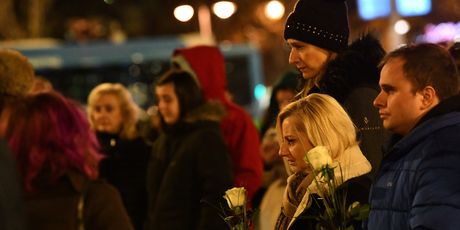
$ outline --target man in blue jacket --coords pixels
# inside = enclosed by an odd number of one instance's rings
[[[378,109],[385,128],[394,133],[385,150],[385,155],[376,179],[371,189],[370,202],[371,208],[367,225],[368,229],[444,229],[460,229],[460,114],[459,77],[454,63],[447,50],[433,44],[420,44],[400,48],[388,54],[382,61],[382,69],[379,83],[381,90],[378,96],[374,99],[374,104]]]

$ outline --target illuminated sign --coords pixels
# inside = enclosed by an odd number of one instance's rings
[[[431,0],[395,0],[396,6],[396,8],[398,12],[401,16],[418,16],[425,15],[431,12]]]
[[[456,22],[444,22],[446,23],[436,24],[438,25],[432,24],[428,24],[425,28],[425,32],[423,36],[423,40],[421,40],[425,42],[436,43],[454,41],[460,39],[460,22],[454,23]]]
[[[388,16],[391,12],[391,4],[390,0],[358,0],[357,2],[358,8],[358,12],[360,17],[365,20],[369,20],[376,19],[376,18]]]
[[[399,15],[404,17],[425,15],[431,12],[431,0],[357,0],[358,12],[359,16],[364,20],[372,20],[377,18],[386,17],[390,15],[392,10],[391,1],[395,2],[396,11],[397,11]]]

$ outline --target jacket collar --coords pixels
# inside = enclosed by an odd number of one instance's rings
[[[389,159],[396,159],[407,153],[408,149],[417,144],[424,138],[437,130],[442,129],[442,128],[460,123],[460,94],[442,101],[421,118],[421,119],[412,130],[405,137],[397,134],[392,135],[385,149],[388,154]]]
[[[216,101],[209,101],[187,113],[186,115],[175,124],[171,125],[166,125],[163,121],[163,128],[166,133],[180,133],[194,127],[196,123],[210,122],[219,123],[223,118],[227,114],[225,109],[220,102]]]

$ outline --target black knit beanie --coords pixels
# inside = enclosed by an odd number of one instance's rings
[[[346,0],[299,0],[296,4],[293,12],[289,15],[285,26],[284,35],[284,39],[294,39],[317,46],[324,49],[337,52],[347,47],[349,34],[347,10]]]

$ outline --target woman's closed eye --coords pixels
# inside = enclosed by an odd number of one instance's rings
[[[287,138],[285,139],[287,144],[290,145],[291,145],[295,144],[296,140],[295,138]]]

